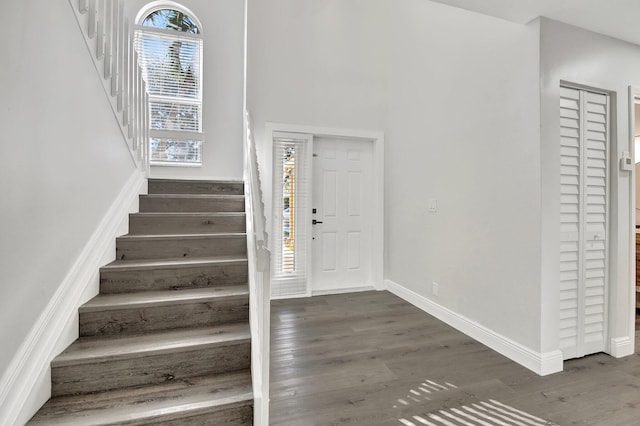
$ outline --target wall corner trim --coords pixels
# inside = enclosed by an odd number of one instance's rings
[[[18,423],[27,410],[37,409],[39,407],[27,407],[30,397],[41,377],[48,373],[51,360],[57,355],[56,348],[60,339],[64,339],[64,328],[77,314],[79,305],[83,302],[81,298],[97,271],[104,263],[105,258],[114,259],[116,253],[109,253],[122,222],[135,204],[138,195],[144,191],[143,185],[146,181],[143,174],[136,169],[123,186],[121,190],[87,242],[57,289],[55,293],[22,343],[4,374],[0,379],[0,425],[13,425]]]
[[[546,375],[562,371],[562,354],[559,350],[545,353],[536,352],[463,316],[440,305],[391,280],[385,280],[386,288],[394,294],[474,339],[532,371],[539,375]]]
[[[614,338],[611,339],[610,348],[610,355],[616,358],[620,358],[632,355],[635,353],[633,340],[628,336],[624,336],[626,337]]]

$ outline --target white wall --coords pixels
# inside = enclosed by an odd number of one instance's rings
[[[613,116],[611,187],[612,202],[610,240],[612,257],[610,283],[612,288],[610,304],[610,339],[627,339],[633,336],[631,259],[633,255],[630,250],[633,232],[630,228],[632,207],[629,203],[631,188],[631,173],[619,171],[618,160],[624,151],[631,151],[629,129],[629,106],[628,85],[640,86],[640,47],[632,44],[543,18],[541,22],[541,119],[543,236],[543,263],[542,288],[544,304],[542,336],[543,348],[558,348],[558,303],[559,296],[558,281],[559,177],[559,87],[562,80],[613,92],[612,102]],[[627,341],[627,349],[633,351],[632,345]]]
[[[265,191],[269,196],[265,208],[270,214],[271,174],[271,152],[269,142],[265,136],[265,123],[270,122],[338,128],[381,130],[385,122],[388,55],[386,18],[389,5],[386,0],[248,0],[248,57],[247,108],[251,113]]]
[[[243,96],[244,74],[244,0],[177,0],[180,4],[191,10],[201,23],[204,47],[203,56],[203,129],[205,140],[202,149],[202,167],[182,167],[154,166],[151,171],[152,177],[157,177],[241,179],[243,175],[242,165],[243,145]],[[125,3],[125,11],[131,22],[135,22],[136,14],[151,0],[132,0]]]
[[[0,44],[2,95],[0,99],[0,122],[2,150],[4,159],[0,172],[0,270],[3,276],[0,291],[0,378],[4,375],[22,343],[108,209],[135,169],[134,165],[111,110],[73,14],[68,0],[37,0],[26,2],[5,2],[2,12],[11,17],[1,28]]]
[[[418,294],[534,351],[539,350],[540,280],[540,242],[538,95],[538,30],[536,24],[528,27],[427,1],[405,0],[391,11],[391,48],[386,135],[386,277]],[[427,213],[427,198],[437,198],[438,213]],[[439,283],[439,297],[432,293],[432,282]]]
[[[263,0],[249,2],[248,106],[251,111],[265,169],[262,174],[270,188],[270,151],[264,132],[265,121],[385,131],[386,277],[393,281],[535,351],[539,349],[540,311],[540,204],[538,68],[538,27],[519,25],[423,0],[385,1],[346,0],[338,1]],[[437,197],[440,212],[429,215],[426,211],[426,200]],[[432,298],[431,282],[440,283],[440,297]]]

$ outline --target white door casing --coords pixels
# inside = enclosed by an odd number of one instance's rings
[[[608,268],[609,259],[608,240],[609,214],[609,95],[568,87],[562,87],[560,93],[560,296],[560,346],[564,360],[606,350],[607,324]]]
[[[321,137],[314,139],[312,207],[317,211],[311,217],[318,222],[313,227],[312,256],[312,294],[370,288],[374,288],[372,263],[373,197],[372,177],[373,157],[373,143],[368,141]]]

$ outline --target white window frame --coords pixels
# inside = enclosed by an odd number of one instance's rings
[[[149,147],[151,160],[150,165],[155,166],[202,167],[204,136],[202,128],[203,116],[203,46],[202,27],[199,21],[191,11],[173,2],[154,2],[144,9],[140,11],[136,19],[135,31],[136,39],[142,34],[149,34],[153,36],[176,40],[191,39],[188,41],[197,41],[199,46],[198,58],[199,62],[197,65],[199,70],[197,85],[198,91],[197,96],[188,98],[154,95],[150,93],[148,97],[149,107],[154,103],[171,103],[179,105],[193,105],[198,107],[198,127],[197,131],[149,129]],[[153,150],[151,145],[152,139],[170,139],[199,142],[199,161],[195,162],[181,161],[163,161],[153,160]],[[179,11],[187,15],[195,23],[199,30],[198,34],[140,25],[150,14],[163,9],[170,9]],[[150,116],[149,122],[151,127],[152,120]],[[142,58],[142,52],[139,53]]]

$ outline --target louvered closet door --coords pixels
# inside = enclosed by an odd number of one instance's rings
[[[609,96],[571,88],[561,88],[560,121],[561,144],[560,151],[561,181],[560,204],[560,346],[565,359],[574,358],[605,350],[607,315],[608,235],[608,162],[609,126]]]

